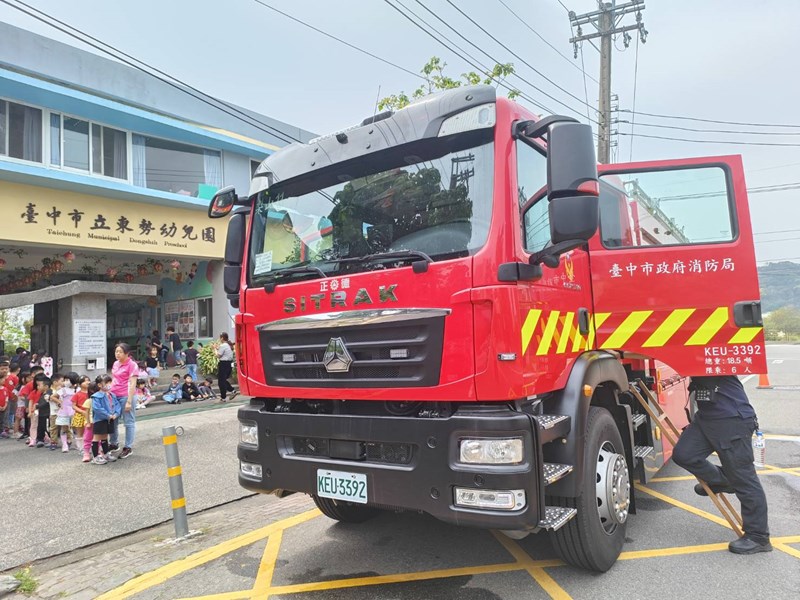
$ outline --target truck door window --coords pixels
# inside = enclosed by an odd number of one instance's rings
[[[524,247],[528,252],[535,252],[541,250],[550,240],[550,233],[548,204],[545,193],[547,181],[546,158],[542,153],[521,140],[517,140],[516,144],[517,162],[517,186],[519,207],[522,212],[522,220]]]
[[[733,206],[727,174],[723,167],[701,167],[664,171],[642,171],[603,175],[600,196],[600,226],[604,246],[608,248],[621,248],[643,246],[692,245],[728,242],[736,238],[736,232]]]

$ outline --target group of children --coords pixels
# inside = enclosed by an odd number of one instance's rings
[[[0,438],[14,438],[26,442],[31,447],[69,452],[71,448],[83,451],[82,460],[87,463],[106,464],[126,455],[111,454],[115,448],[109,444],[109,436],[114,433],[123,410],[123,404],[110,393],[112,378],[108,375],[100,375],[94,379],[74,373],[46,375],[42,366],[32,366],[29,371],[21,371],[19,365],[11,365],[7,357],[0,357]],[[170,385],[163,397],[169,404],[217,398],[207,377],[199,387],[187,373],[181,386],[179,374],[174,374]],[[137,409],[146,407],[154,398],[150,391],[153,382],[141,365],[134,398]]]

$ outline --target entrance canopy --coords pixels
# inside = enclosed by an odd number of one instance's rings
[[[157,286],[148,284],[138,284],[92,281],[72,281],[64,284],[51,286],[30,291],[0,295],[0,309],[5,309],[43,303],[83,294],[96,294],[112,298],[116,297],[127,298],[134,296],[157,296]]]

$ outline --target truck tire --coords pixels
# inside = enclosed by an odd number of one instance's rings
[[[586,441],[584,451],[584,479],[580,485],[580,495],[575,498],[552,497],[547,499],[547,504],[576,508],[578,513],[565,525],[549,535],[554,547],[561,558],[569,564],[593,571],[606,572],[618,558],[624,542],[630,495],[630,486],[622,439],[612,416],[605,408],[590,407],[586,424]]]
[[[338,521],[348,523],[361,523],[375,516],[379,511],[375,508],[367,505],[352,503],[344,501],[321,497],[314,495],[312,497],[317,507],[325,516]]]

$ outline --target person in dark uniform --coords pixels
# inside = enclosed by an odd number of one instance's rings
[[[772,551],[768,526],[766,497],[755,470],[751,438],[758,425],[755,412],[748,399],[741,382],[736,376],[719,376],[715,377],[693,377],[688,390],[693,393],[697,407],[697,412],[692,423],[685,429],[673,450],[672,460],[704,482],[716,493],[735,493],[741,504],[744,536],[730,543],[729,551],[739,554],[751,554]],[[716,452],[723,468],[718,467],[706,459],[712,452]],[[707,494],[699,483],[695,487],[695,492],[702,496]]]

